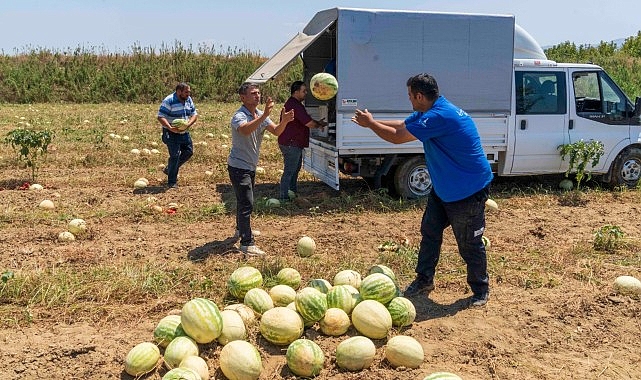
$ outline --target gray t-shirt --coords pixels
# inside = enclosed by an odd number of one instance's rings
[[[247,136],[241,134],[237,129],[242,125],[255,119],[252,114],[244,105],[236,111],[231,120],[232,142],[232,147],[227,162],[229,166],[236,168],[255,171],[258,161],[260,148],[266,127],[274,123],[267,117],[256,130]],[[257,109],[256,112],[260,118],[263,113],[263,111]]]

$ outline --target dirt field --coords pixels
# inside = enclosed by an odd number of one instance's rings
[[[158,164],[166,161],[166,148],[159,144],[159,154],[148,158],[131,155],[130,149],[160,141],[151,117],[157,106],[130,106],[126,123],[109,113],[109,106],[20,106],[0,108],[0,133],[3,137],[22,117],[45,126],[44,120],[58,120],[56,139],[38,180],[45,188],[39,192],[19,189],[29,178],[29,169],[17,168],[9,146],[0,145],[0,274],[10,272],[15,276],[0,284],[0,377],[14,379],[132,379],[123,370],[124,355],[137,343],[152,340],[154,326],[163,317],[195,296],[207,296],[221,306],[228,302],[223,285],[235,267],[249,264],[262,270],[267,283],[280,268],[288,266],[299,269],[305,282],[316,277],[331,280],[339,269],[353,268],[365,275],[374,263],[383,263],[394,269],[404,288],[412,279],[423,202],[401,202],[369,190],[364,181],[345,179],[340,193],[303,174],[297,201],[274,209],[258,204],[252,227],[262,231],[256,243],[268,253],[267,258],[246,260],[235,250],[230,237],[234,231],[232,192],[224,168],[227,120],[231,110],[205,104],[199,126],[193,132],[197,155],[181,171],[178,190],[165,191]],[[487,214],[491,292],[490,302],[483,308],[467,308],[469,291],[451,231],[447,230],[435,290],[429,299],[414,299],[418,318],[407,330],[391,332],[390,336],[401,333],[417,338],[425,349],[425,362],[416,370],[394,369],[383,359],[385,340],[375,341],[378,354],[370,369],[354,373],[339,371],[334,360],[334,348],[343,338],[324,337],[316,327],[306,330],[305,336],[318,342],[327,358],[319,379],[421,379],[434,371],[451,371],[466,379],[641,379],[641,301],[614,294],[611,282],[621,274],[641,278],[641,194],[640,190],[604,190],[592,186],[579,195],[559,192],[556,178],[496,179],[493,196],[500,208]],[[265,142],[261,163],[267,174],[257,177],[257,204],[275,195],[281,159],[273,139]],[[285,364],[284,349],[270,344],[254,332],[250,340],[260,349],[265,369],[260,379],[295,378]],[[594,231],[605,225],[619,226],[626,235],[613,252],[594,250]],[[86,219],[90,232],[71,243],[59,243],[56,238],[73,216]],[[224,378],[217,362],[221,347],[215,344],[201,345],[201,356],[207,360],[212,378]],[[295,243],[302,234],[314,237],[318,247],[314,256],[304,259],[295,255]],[[133,190],[132,183],[143,175],[152,182],[146,190]],[[53,200],[57,209],[49,211],[36,208],[45,197]],[[161,365],[144,379],[160,379],[167,370]],[[109,132],[132,136],[128,143],[106,137]],[[158,214],[148,207],[151,197],[166,210]],[[169,202],[179,203],[176,213],[166,212]]]

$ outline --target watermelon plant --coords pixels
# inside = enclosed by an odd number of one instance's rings
[[[13,150],[17,153],[17,157],[19,161],[23,161],[27,167],[31,168],[31,178],[35,183],[39,169],[40,160],[46,158],[47,150],[54,137],[54,132],[47,129],[39,131],[32,129],[18,128],[9,132],[4,139],[5,143],[10,145]]]
[[[562,160],[565,160],[567,155],[569,159],[568,169],[566,170],[565,177],[568,177],[571,172],[576,172],[577,189],[579,189],[581,183],[584,178],[587,180],[591,179],[591,171],[587,169],[588,163],[593,167],[597,165],[601,157],[604,153],[604,146],[602,142],[595,140],[591,140],[587,142],[582,139],[573,143],[560,145],[558,149],[560,152]]]

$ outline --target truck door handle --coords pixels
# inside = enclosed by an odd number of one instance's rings
[[[571,131],[574,127],[574,121],[575,120],[571,119],[570,118],[568,127]]]
[[[522,119],[520,123],[520,128],[521,130],[525,130],[526,128],[526,120],[524,119]]]

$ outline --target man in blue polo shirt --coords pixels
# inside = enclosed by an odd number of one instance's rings
[[[182,82],[177,84],[175,92],[167,96],[161,103],[157,116],[158,120],[163,128],[162,138],[163,143],[167,145],[169,155],[168,164],[162,171],[168,176],[167,185],[170,188],[176,188],[177,184],[178,170],[184,163],[190,159],[193,154],[193,144],[189,132],[189,128],[195,123],[198,118],[198,114],[190,94],[191,92],[189,84]],[[179,127],[174,122],[179,119],[185,120],[184,125]]]
[[[440,255],[444,228],[451,226],[458,245],[459,253],[467,265],[467,281],[473,293],[471,300],[471,306],[484,306],[489,298],[489,280],[486,253],[482,238],[485,227],[485,202],[489,196],[489,189],[493,176],[481,144],[480,138],[474,122],[469,115],[440,95],[436,80],[431,75],[423,73],[409,78],[407,82],[409,99],[415,112],[403,120],[375,120],[367,110],[356,110],[353,120],[358,125],[369,128],[386,141],[399,144],[419,139],[423,144],[427,167],[432,180],[432,188],[427,197],[427,204],[421,222],[421,240],[415,279],[407,288],[403,295],[410,297],[429,294],[434,288],[435,271]]]

